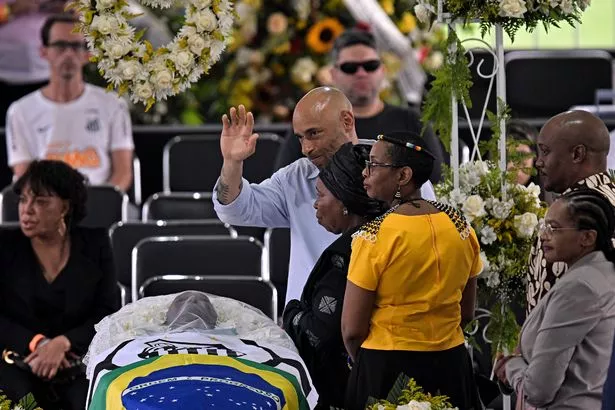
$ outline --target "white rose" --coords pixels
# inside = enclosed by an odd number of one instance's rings
[[[485,245],[489,245],[497,240],[497,236],[494,230],[491,226],[484,226],[480,232],[480,241]]]
[[[487,286],[491,287],[492,288],[497,287],[500,283],[500,277],[498,272],[495,272],[491,271],[486,277]]]
[[[497,219],[502,220],[506,219],[509,215],[514,205],[514,202],[510,200],[505,202],[503,202],[498,199],[493,199],[491,209],[492,207],[492,215]]]
[[[145,101],[152,97],[153,95],[153,89],[149,82],[144,82],[146,83],[141,83],[136,86],[135,93],[137,97],[141,100]]]
[[[214,30],[217,24],[217,20],[215,15],[212,11],[208,9],[204,9],[198,13],[193,16],[193,20],[196,26],[197,30],[201,32],[204,31],[210,32]]]
[[[481,273],[481,275],[485,274],[486,275],[490,270],[491,265],[484,251],[481,251],[480,254],[481,262],[482,260],[483,269]]]
[[[517,232],[518,236],[522,238],[531,238],[533,235],[538,224],[538,220],[537,215],[529,212],[527,212],[522,215],[515,215],[513,222],[514,227]]]
[[[97,31],[103,35],[107,35],[116,31],[119,27],[118,20],[113,16],[97,15],[93,17],[92,25],[92,29]]]
[[[96,2],[96,6],[97,10],[104,10],[113,7],[118,2],[115,0],[99,0]]]
[[[450,192],[450,199],[452,203],[453,203],[455,207],[459,204],[460,204],[464,203],[467,198],[465,194],[460,190],[460,189],[456,188]]]
[[[127,80],[133,80],[138,74],[140,70],[140,65],[137,61],[131,60],[124,60],[119,62],[117,67],[117,71],[122,79]]]
[[[184,71],[189,69],[193,63],[194,59],[191,53],[187,51],[180,51],[173,55],[172,59],[176,66],[179,70]]]
[[[129,52],[131,48],[126,44],[122,44],[124,43],[114,40],[110,40],[104,43],[103,47],[108,55],[113,59],[119,59]]]
[[[540,186],[537,185],[532,182],[526,187],[525,187],[527,192],[528,192],[533,196],[537,198],[539,198],[541,191],[541,190]]]
[[[172,73],[167,69],[163,68],[155,72],[153,76],[153,79],[157,89],[168,89],[172,87],[173,77]]]
[[[424,4],[420,3],[414,6],[414,12],[416,16],[419,21],[425,24],[429,24],[430,22],[430,11],[426,8]]]
[[[486,215],[485,205],[483,199],[478,195],[472,195],[468,197],[463,205],[462,210],[469,221],[470,222],[477,218],[481,217]]]
[[[198,35],[191,35],[193,36],[189,36],[187,41],[189,50],[198,56],[200,56],[206,45],[204,38]]]
[[[522,18],[524,13],[528,11],[527,10],[524,0],[500,0],[500,15],[506,17],[518,18]]]
[[[561,0],[561,2],[559,6],[562,11],[565,15],[568,15],[573,14],[574,10],[573,0]]]

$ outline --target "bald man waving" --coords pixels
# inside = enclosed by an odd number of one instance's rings
[[[606,171],[610,140],[609,132],[604,123],[597,117],[587,111],[568,111],[554,116],[543,126],[537,140],[537,155],[536,166],[544,189],[559,194],[582,188],[594,189],[604,195],[615,208],[615,187]],[[553,286],[566,270],[567,266],[562,262],[551,264],[544,259],[539,236],[530,255],[527,293],[528,313],[536,306],[538,302]]]
[[[315,184],[320,168],[324,167],[339,148],[347,142],[358,143],[352,106],[341,91],[330,87],[320,87],[310,91],[297,103],[292,120],[294,132],[301,144],[302,152],[306,156],[277,171],[268,179],[259,184],[250,184],[242,177],[243,161],[255,152],[258,135],[253,133],[254,117],[242,107],[230,109],[229,115],[224,115],[222,121],[221,150],[224,161],[220,176],[214,189],[213,202],[219,219],[234,226],[283,227],[291,228],[291,250],[286,302],[292,299],[299,299],[309,273],[323,251],[337,238],[318,224],[313,206],[316,196]],[[427,183],[420,189],[424,198],[435,199],[431,184]]]

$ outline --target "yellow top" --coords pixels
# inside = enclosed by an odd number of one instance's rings
[[[443,351],[457,346],[465,342],[461,326],[461,310],[460,303],[463,291],[469,278],[478,275],[482,269],[479,244],[475,233],[472,229],[469,237],[464,241],[446,213],[440,212],[434,214],[410,216],[392,213],[385,217],[373,242],[358,233],[353,241],[348,280],[361,288],[376,292],[376,300],[370,323],[369,335],[362,345],[363,348],[379,350],[428,351]]]

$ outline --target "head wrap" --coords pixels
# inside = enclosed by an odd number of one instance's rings
[[[362,172],[365,167],[365,162],[369,157],[370,146],[361,144],[355,145],[348,143],[342,146],[334,155],[331,160],[321,171],[319,176],[322,182],[335,197],[342,202],[349,212],[364,217],[375,217],[381,215],[387,208],[383,202],[370,198],[364,188]]]
[[[209,298],[205,293],[196,291],[186,291],[178,295],[173,301],[168,309],[165,323],[172,329],[183,328],[187,328],[214,329],[217,321],[217,313]]]

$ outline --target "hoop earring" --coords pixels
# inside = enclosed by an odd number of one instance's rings
[[[66,223],[63,215],[60,220],[58,228],[58,232],[61,237],[64,237],[66,233],[67,229]]]

